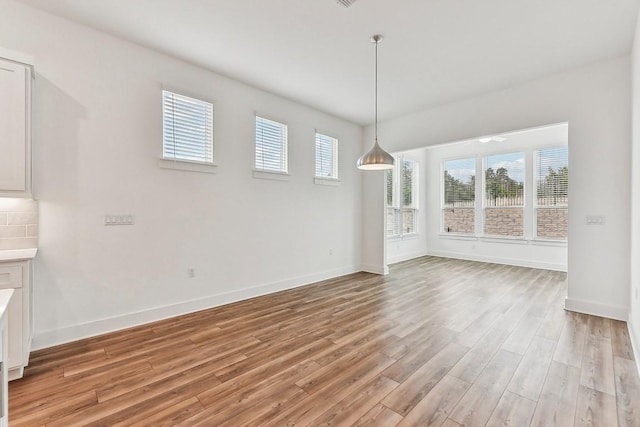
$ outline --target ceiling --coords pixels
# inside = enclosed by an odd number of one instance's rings
[[[634,32],[639,0],[359,0],[347,9],[333,0],[19,0],[25,3],[185,60],[254,86],[363,125],[373,122],[374,45],[369,42],[370,35],[381,33],[385,38],[379,49],[379,119],[385,120],[517,84],[630,52]]]

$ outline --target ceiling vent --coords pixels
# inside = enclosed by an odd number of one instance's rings
[[[358,0],[337,0],[337,3],[340,4],[345,7],[348,7],[355,3]]]

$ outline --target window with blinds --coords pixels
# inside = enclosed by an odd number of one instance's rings
[[[257,116],[256,117],[255,158],[255,169],[259,171],[282,173],[288,173],[287,144],[287,125]]]
[[[163,89],[163,159],[187,161],[192,162],[213,163],[213,105],[208,102],[171,92]]]
[[[417,211],[418,203],[417,196],[417,176],[418,172],[417,167],[417,162],[411,160],[403,159],[401,163],[401,172],[402,176],[401,185],[402,209],[402,225],[401,234],[411,234],[417,232]]]
[[[338,179],[338,141],[336,138],[316,132],[315,137],[315,176],[318,178],[323,178]]]
[[[489,235],[516,237],[524,237],[524,193],[525,171],[525,153],[521,152],[508,153],[485,156],[485,167],[484,234]]]
[[[401,232],[401,225],[400,210],[396,205],[397,194],[396,193],[396,187],[394,184],[398,179],[394,177],[395,173],[396,168],[385,170],[386,176],[386,200],[387,210],[386,229],[388,237],[393,237],[400,236]]]
[[[568,158],[568,146],[555,147],[542,149],[535,151],[535,169],[536,191],[535,205],[536,213],[536,237],[545,239],[560,240],[566,240],[568,236],[568,189],[569,181]]]
[[[401,237],[406,234],[410,234],[417,233],[418,189],[418,164],[414,161],[401,157],[396,160],[394,168],[386,171],[386,190],[387,212],[387,237]]]
[[[474,234],[475,230],[475,213],[476,157],[467,158],[445,161],[443,163],[443,180],[442,231],[446,233]]]

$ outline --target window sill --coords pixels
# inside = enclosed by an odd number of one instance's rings
[[[314,180],[314,184],[318,185],[331,186],[339,186],[341,182],[339,179],[323,177],[315,177]]]
[[[410,233],[399,235],[397,235],[387,236],[388,241],[389,240],[396,240],[400,241],[405,240],[410,240],[417,239],[420,235],[420,234],[416,232],[417,233]]]
[[[523,237],[521,237],[495,236],[487,237],[489,236],[479,237],[479,241],[491,242],[511,244],[517,244],[526,245],[530,242]]]
[[[253,178],[258,179],[274,180],[283,181],[290,181],[291,175],[287,173],[281,172],[269,171],[261,170],[257,170],[253,169]]]
[[[439,238],[445,239],[460,240],[477,241],[478,239],[476,236],[472,235],[463,234],[449,233],[443,233],[439,234]]]
[[[182,160],[172,159],[162,159],[164,158],[158,160],[158,164],[160,168],[167,169],[179,170],[197,172],[215,174],[217,170],[218,165],[211,163],[199,162]]]
[[[561,240],[539,239],[532,239],[531,242],[532,245],[546,246],[559,247],[567,247],[567,241],[565,240]]]

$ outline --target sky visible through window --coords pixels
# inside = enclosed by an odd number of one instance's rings
[[[452,160],[445,162],[445,170],[453,177],[459,180],[464,183],[468,183],[470,181],[471,177],[475,175],[475,168],[476,162],[475,158],[468,158],[464,159]]]
[[[487,156],[487,163],[486,167],[496,171],[501,168],[507,169],[509,178],[510,178],[520,183],[524,183],[525,177],[525,162],[524,153],[520,152],[513,153],[509,153]]]

